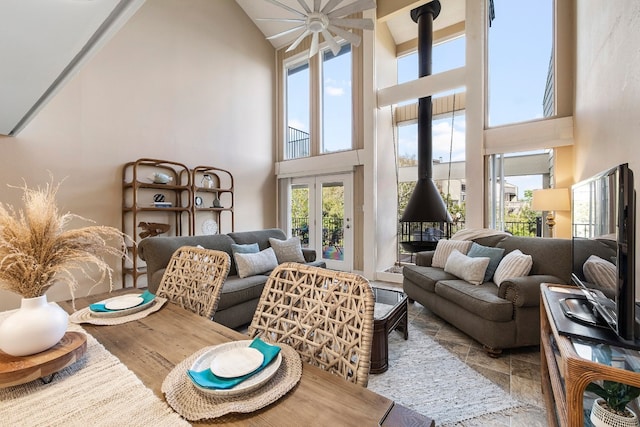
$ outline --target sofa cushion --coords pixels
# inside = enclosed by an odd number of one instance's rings
[[[563,283],[571,283],[572,264],[571,239],[550,238],[509,236],[498,243],[495,247],[500,247],[505,249],[505,255],[514,250],[519,249],[524,253],[532,256],[533,265],[529,274],[534,275],[552,275],[561,279]]]
[[[480,285],[473,285],[464,280],[458,279],[453,280],[443,280],[436,283],[435,288],[435,293],[443,298],[456,303],[460,307],[485,319],[493,321],[502,321],[507,322],[513,319],[513,305],[510,301],[503,299],[498,296],[498,289],[492,282],[487,282]]]
[[[445,266],[444,271],[452,274],[475,285],[478,285],[482,283],[488,266],[490,261],[490,257],[470,257],[463,254],[455,248],[449,256]]]
[[[217,310],[220,311],[237,305],[249,300],[258,299],[261,295],[264,285],[268,279],[268,276],[264,275],[256,275],[244,278],[237,276],[228,277],[223,286]]]
[[[531,269],[533,263],[532,258],[530,255],[523,254],[521,251],[516,249],[505,256],[500,262],[494,275],[494,282],[498,287],[505,280],[517,277],[527,276]]]
[[[235,253],[238,271],[238,277],[243,278],[271,271],[273,269],[279,264],[272,248],[268,248],[258,253]]]
[[[490,260],[484,275],[483,282],[487,282],[491,280],[504,254],[504,249],[486,246],[481,245],[473,241],[472,245],[467,254],[467,256],[472,257],[488,257]]]
[[[432,267],[437,267],[444,268],[447,260],[452,251],[456,249],[463,254],[467,253],[472,243],[471,241],[453,240],[448,240],[442,239],[438,241],[432,261]]]
[[[614,264],[595,255],[591,255],[583,265],[583,269],[584,275],[588,282],[598,285],[598,287],[604,287],[615,291],[617,282],[617,270]]]
[[[440,268],[407,265],[403,267],[403,276],[408,280],[409,280],[417,286],[424,289],[429,292],[435,292],[435,283],[441,280],[456,279],[455,275],[446,272]]]
[[[275,253],[278,263],[292,262],[305,263],[305,259],[302,252],[300,237],[295,236],[286,240],[282,240],[273,238],[269,238],[269,242]]]
[[[272,229],[238,232],[231,232],[227,234],[236,244],[245,244],[258,243],[260,251],[270,247],[269,238],[274,238],[282,240],[286,240],[286,236],[282,230],[277,228],[270,228]]]

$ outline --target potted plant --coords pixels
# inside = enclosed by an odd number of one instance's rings
[[[617,382],[604,380],[602,385],[595,383],[591,383],[587,386],[586,390],[594,393],[601,398],[595,400],[591,412],[590,419],[595,427],[614,426],[627,427],[636,427],[639,425],[637,415],[626,406],[640,395],[640,388]]]
[[[113,227],[94,225],[76,229],[66,229],[71,221],[77,219],[89,221],[79,216],[69,213],[60,214],[56,205],[56,195],[60,185],[50,182],[43,188],[29,189],[26,184],[22,185],[24,209],[17,210],[13,206],[0,203],[0,288],[22,296],[21,308],[0,323],[0,350],[15,356],[22,356],[41,352],[55,345],[67,330],[68,315],[59,306],[47,303],[45,294],[55,283],[64,281],[68,285],[72,298],[79,283],[75,273],[85,277],[91,277],[90,265],[95,266],[100,274],[97,284],[107,278],[111,289],[113,285],[112,269],[104,259],[104,255],[126,256],[125,234]]]

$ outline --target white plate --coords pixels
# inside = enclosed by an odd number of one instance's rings
[[[264,356],[259,350],[249,347],[243,347],[239,348],[231,349],[220,354],[212,360],[210,369],[216,376],[224,378],[234,378],[249,374],[259,368],[263,362]]]
[[[149,307],[156,302],[155,298],[147,302],[133,307],[128,309],[114,310],[116,311],[98,312],[89,310],[89,312],[92,317],[103,318],[120,317],[136,313],[145,309]],[[105,304],[115,299],[123,298],[119,296],[98,302],[102,304]],[[134,294],[133,296],[138,296],[141,294]]]
[[[122,310],[132,308],[137,306],[144,302],[143,298],[139,296],[129,295],[117,297],[105,303],[105,308],[112,310]]]
[[[279,352],[275,359],[258,373],[244,381],[229,389],[211,389],[202,387],[194,382],[191,383],[200,391],[206,394],[219,397],[223,396],[226,397],[235,396],[250,392],[257,389],[262,386],[272,378],[276,373],[282,362],[282,352]],[[239,348],[246,348],[251,344],[252,340],[241,340],[218,345],[206,352],[196,359],[189,369],[197,372],[210,369],[212,361],[220,354],[232,349]]]
[[[212,219],[206,219],[202,224],[202,230],[203,234],[210,235],[217,234],[218,230],[218,225],[216,221]]]

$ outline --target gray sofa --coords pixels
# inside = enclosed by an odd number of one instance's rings
[[[270,247],[269,238],[285,240],[286,236],[282,230],[275,228],[271,229],[211,235],[168,237],[159,236],[145,238],[139,242],[139,255],[146,262],[147,270],[148,290],[153,293],[157,291],[165,269],[173,253],[182,246],[201,246],[208,249],[220,250],[228,253],[232,259],[229,274],[224,284],[218,306],[214,317],[215,321],[231,328],[236,328],[251,322],[254,313],[263,288],[268,278],[268,273],[241,278],[238,276],[236,264],[231,249],[232,244],[247,244],[258,243],[259,249],[263,250]],[[325,267],[325,263],[321,261],[316,261],[316,250],[302,248],[303,254],[306,261],[310,264]]]
[[[533,263],[529,276],[510,279],[503,282],[499,288],[492,281],[474,285],[446,272],[441,268],[430,267],[434,251],[419,252],[416,257],[416,265],[405,266],[403,270],[403,287],[410,300],[417,301],[441,318],[481,343],[490,355],[497,356],[503,349],[540,344],[540,322],[539,318],[540,284],[544,282],[566,284],[570,283],[572,268],[571,240],[567,239],[524,237],[505,235],[497,235],[472,239],[479,245],[504,248],[504,255],[518,248],[524,253],[532,256]]]

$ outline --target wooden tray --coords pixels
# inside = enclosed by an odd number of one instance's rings
[[[43,352],[33,355],[20,357],[12,356],[0,351],[0,388],[4,388],[29,382],[36,379],[50,376],[70,365],[74,363],[82,357],[86,351],[86,335],[79,332],[67,332],[63,337],[60,342],[53,347]]]

